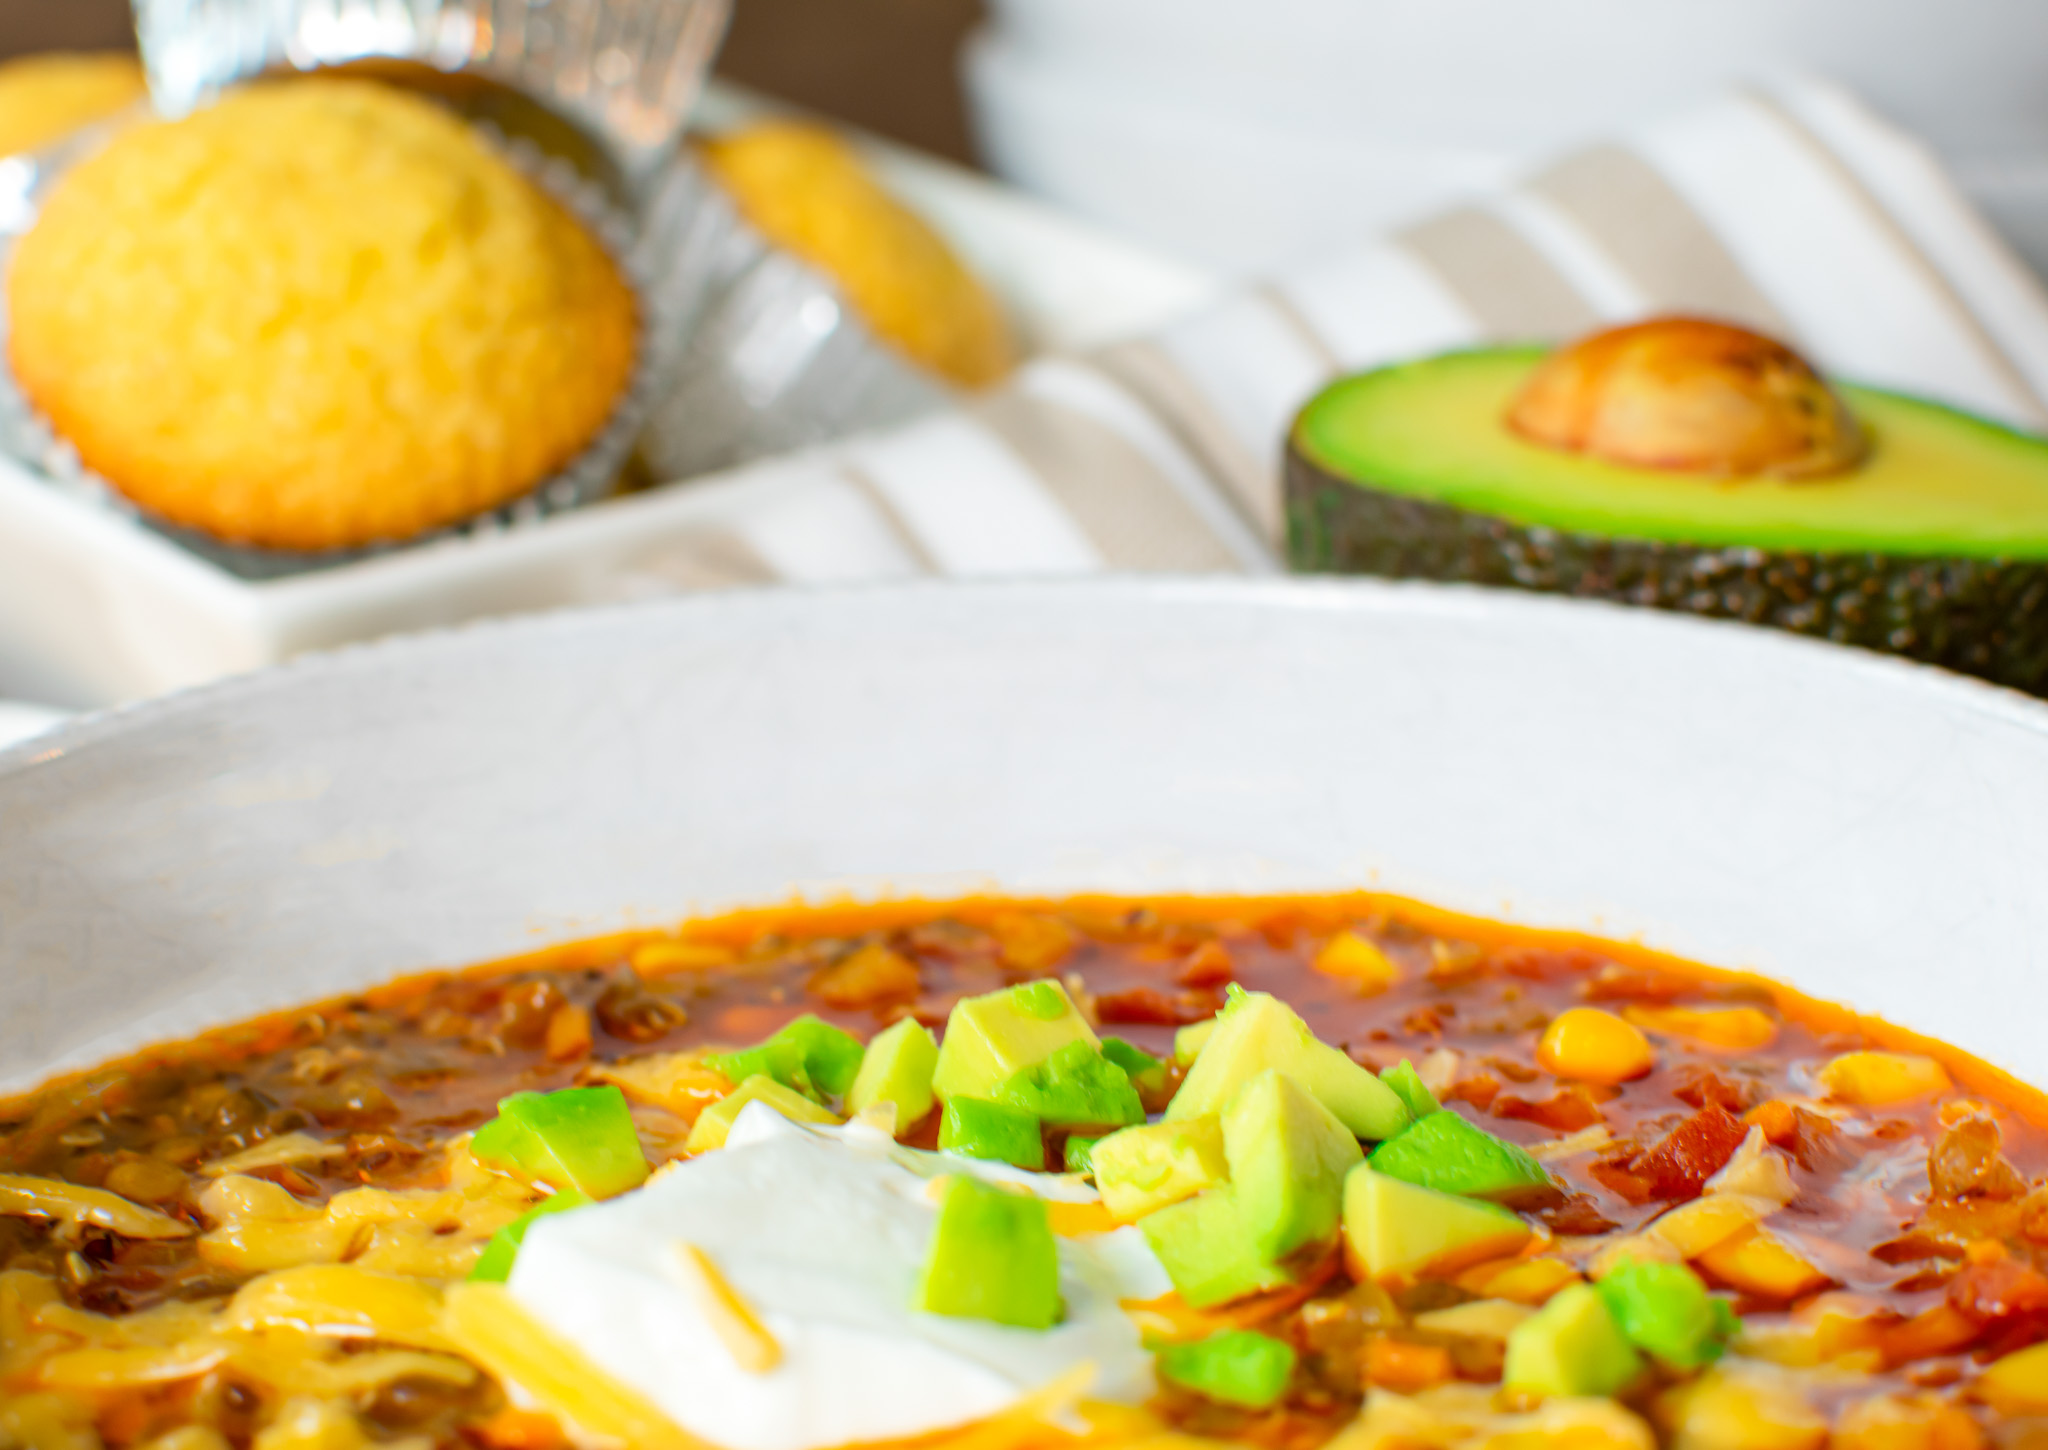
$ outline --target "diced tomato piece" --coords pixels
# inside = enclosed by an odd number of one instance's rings
[[[1887,1327],[1880,1336],[1879,1346],[1888,1367],[1895,1367],[1920,1359],[1959,1352],[1977,1341],[1980,1333],[1980,1323],[1946,1303],[1941,1303],[1901,1323]]]
[[[1503,974],[1529,981],[1548,982],[1591,977],[1601,960],[1595,953],[1579,949],[1558,949],[1531,947],[1510,947],[1496,952],[1491,960]]]
[[[1688,1200],[1699,1196],[1706,1180],[1725,1165],[1748,1131],[1740,1119],[1712,1102],[1677,1125],[1649,1149],[1595,1163],[1588,1171],[1599,1183],[1633,1203]]]
[[[1153,986],[1140,986],[1100,995],[1096,999],[1097,1018],[1105,1024],[1178,1026],[1200,1021],[1215,1014],[1221,1004],[1209,993],[1186,993],[1171,995]]]
[[[2002,1255],[1996,1258],[1968,1263],[1951,1280],[1946,1295],[1948,1305],[1974,1321],[2007,1331],[2020,1327],[2016,1321],[2032,1321],[2035,1331],[2024,1340],[2030,1344],[2048,1330],[2048,1278],[2023,1261]]]
[[[1582,1194],[1573,1194],[1560,1205],[1542,1210],[1538,1216],[1554,1234],[1566,1236],[1589,1236],[1608,1232],[1620,1226],[1600,1212],[1592,1197]]]
[[[1816,1172],[1844,1166],[1848,1158],[1839,1147],[1839,1132],[1831,1121],[1822,1115],[1779,1099],[1772,1099],[1756,1106],[1744,1115],[1744,1123],[1761,1127],[1772,1144],[1791,1153],[1801,1168]]]
[[[1235,980],[1235,965],[1228,950],[1219,942],[1207,941],[1200,944],[1183,962],[1177,974],[1179,982],[1191,987],[1220,987]]]
[[[1689,990],[1697,990],[1697,985],[1673,974],[1609,963],[1580,987],[1580,995],[1589,1001],[1671,1001]]]
[[[1548,1099],[1532,1100],[1512,1095],[1502,1096],[1492,1103],[1491,1112],[1496,1116],[1533,1122],[1558,1132],[1575,1132],[1601,1123],[1604,1119],[1599,1103],[1615,1096],[1615,1089],[1579,1083],[1563,1086]]]
[[[1696,1109],[1702,1109],[1712,1104],[1738,1116],[1756,1105],[1763,1092],[1762,1085],[1748,1079],[1727,1077],[1709,1066],[1694,1064],[1681,1069],[1682,1082],[1674,1090],[1674,1096]]]
[[[2004,1200],[2024,1196],[2028,1184],[2001,1152],[2001,1132],[1996,1122],[1987,1116],[1969,1116],[1948,1128],[1927,1155],[1931,1193],[1937,1198],[1979,1197]]]
[[[1463,1101],[1483,1112],[1494,1102],[1501,1089],[1499,1080],[1489,1073],[1480,1073],[1458,1080],[1443,1096],[1444,1102]]]

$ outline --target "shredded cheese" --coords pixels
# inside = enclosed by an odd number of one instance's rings
[[[229,1157],[204,1165],[199,1171],[202,1176],[216,1178],[231,1174],[247,1173],[257,1169],[323,1161],[346,1154],[348,1150],[344,1143],[320,1141],[303,1132],[291,1132],[262,1142]]]
[[[671,1261],[679,1282],[695,1296],[708,1321],[740,1368],[755,1375],[769,1373],[782,1361],[781,1345],[702,1248],[683,1240],[671,1246]]]

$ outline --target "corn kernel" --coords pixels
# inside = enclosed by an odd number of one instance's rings
[[[1817,1074],[1817,1083],[1828,1098],[1867,1107],[1890,1106],[1939,1093],[1951,1087],[1950,1077],[1939,1062],[1925,1055],[1876,1051],[1855,1051],[1832,1058]]]
[[[550,1061],[568,1061],[589,1054],[593,1041],[591,1015],[588,1009],[572,1003],[563,1005],[550,1015],[545,1032],[544,1043],[545,1054]]]
[[[1650,1032],[1681,1039],[1706,1048],[1731,1052],[1754,1052],[1768,1047],[1777,1039],[1778,1025],[1770,1016],[1758,1008],[1746,1006],[1713,1009],[1629,1005],[1623,1009],[1626,1020]]]
[[[1529,1306],[1540,1306],[1562,1289],[1580,1281],[1580,1275],[1568,1264],[1557,1258],[1538,1257],[1513,1261],[1502,1267],[1497,1260],[1459,1277],[1460,1286],[1489,1298],[1502,1299]]]
[[[1976,1388],[1980,1396],[2001,1413],[2030,1415],[2048,1413],[2048,1343],[2040,1343],[2006,1355],[1989,1365],[1978,1378]]]
[[[1721,1280],[1736,1288],[1761,1297],[1788,1300],[1829,1284],[1830,1278],[1775,1237],[1760,1229],[1753,1229],[1719,1244],[1697,1256],[1697,1262]]]
[[[1971,1450],[1983,1444],[1983,1434],[1967,1411],[1927,1395],[1882,1394],[1849,1406],[1838,1419],[1830,1450]]]
[[[1017,912],[998,914],[990,923],[990,931],[995,938],[999,955],[1005,966],[1025,972],[1040,973],[1052,970],[1072,954],[1078,939],[1072,928],[1056,917]]]
[[[1370,1340],[1365,1348],[1364,1373],[1369,1383],[1404,1393],[1408,1393],[1450,1380],[1455,1372],[1448,1350],[1444,1346],[1415,1344],[1381,1337]]]
[[[1513,1330],[1532,1317],[1534,1312],[1529,1306],[1501,1298],[1483,1298],[1450,1307],[1418,1314],[1413,1321],[1416,1328],[1428,1333],[1505,1343]]]
[[[868,943],[811,976],[807,984],[808,991],[833,1008],[845,1011],[869,1010],[891,1000],[906,1000],[916,995],[921,984],[917,967],[909,958],[879,943]]]
[[[1664,1403],[1670,1421],[1674,1450],[1817,1450],[1828,1440],[1828,1423],[1782,1372],[1772,1374],[1759,1367],[1741,1369],[1717,1368],[1666,1396]]]
[[[1615,1084],[1644,1076],[1654,1065],[1654,1054],[1641,1029],[1603,1009],[1581,1007],[1567,1010],[1551,1022],[1538,1045],[1538,1063],[1559,1077],[1604,1084]]]
[[[1684,1259],[1694,1259],[1745,1231],[1775,1212],[1781,1206],[1773,1200],[1730,1193],[1719,1193],[1702,1197],[1667,1211],[1645,1228],[1643,1236],[1667,1242]]]
[[[1400,974],[1396,966],[1379,947],[1352,931],[1346,930],[1339,933],[1323,945],[1314,958],[1314,969],[1327,975],[1352,981],[1368,992],[1384,991],[1398,982]]]

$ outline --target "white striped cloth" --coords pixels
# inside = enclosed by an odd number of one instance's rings
[[[1408,357],[1496,340],[1563,340],[1609,322],[1673,310],[1741,321],[1792,342],[1830,374],[1928,396],[2027,427],[2048,426],[2048,295],[1918,144],[1824,82],[1745,93],[1554,163],[1517,185],[1221,303],[1154,336],[1079,356],[1035,360],[998,392],[917,424],[673,491],[702,496],[597,592],[635,594],[723,584],[1121,571],[1266,571],[1280,567],[1280,452],[1293,413],[1330,377]]]

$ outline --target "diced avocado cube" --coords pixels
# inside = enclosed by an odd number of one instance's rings
[[[1540,1164],[1528,1152],[1479,1128],[1455,1111],[1441,1110],[1423,1117],[1373,1150],[1370,1161],[1376,1172],[1442,1192],[1512,1204],[1551,1189],[1551,1180]]]
[[[1192,1343],[1164,1345],[1156,1353],[1156,1366],[1160,1378],[1217,1402],[1249,1409],[1268,1409],[1284,1396],[1296,1366],[1297,1354],[1291,1345],[1270,1336],[1246,1330],[1224,1330]]]
[[[700,1113],[685,1144],[685,1151],[692,1154],[724,1147],[730,1129],[742,1110],[751,1102],[760,1101],[795,1123],[830,1124],[840,1121],[830,1111],[769,1076],[758,1074],[745,1079],[729,1094]]]
[[[538,1158],[539,1148],[523,1120],[507,1114],[503,1109],[519,1098],[538,1097],[539,1093],[521,1092],[500,1100],[498,1115],[478,1128],[471,1139],[470,1150],[473,1157],[484,1163],[509,1168],[533,1176],[526,1165]]]
[[[1076,1135],[1067,1137],[1063,1145],[1063,1162],[1066,1173],[1090,1176],[1094,1175],[1093,1150],[1101,1138]]]
[[[1726,1301],[1710,1294],[1701,1278],[1684,1264],[1631,1261],[1613,1270],[1595,1286],[1609,1311],[1630,1342],[1676,1371],[1692,1371],[1718,1358],[1741,1324]]]
[[[1595,1287],[1580,1283],[1564,1289],[1550,1299],[1539,1312],[1513,1329],[1508,1337],[1503,1375],[1504,1387],[1547,1396],[1610,1396],[1622,1389],[1643,1370],[1643,1363]]]
[[[1346,1258],[1353,1276],[1362,1282],[1410,1278],[1426,1272],[1446,1273],[1480,1260],[1514,1254],[1532,1237],[1532,1231],[1516,1214],[1495,1205],[1431,1190],[1375,1171],[1369,1161],[1352,1169],[1344,1182],[1343,1223]]]
[[[765,1041],[750,1049],[711,1056],[709,1063],[736,1083],[755,1075],[765,1075],[806,1096],[816,1098],[844,1095],[851,1087],[862,1064],[865,1047],[849,1033],[809,1014],[790,1022]]]
[[[863,1063],[866,1048],[860,1041],[845,1030],[827,1023],[814,1015],[807,1014],[783,1026],[771,1040],[792,1043],[800,1050],[805,1068],[813,1084],[827,1094],[841,1097],[850,1090]]]
[[[1229,1180],[1229,1172],[1220,1117],[1205,1117],[1129,1127],[1098,1140],[1091,1154],[1097,1185],[1111,1214],[1122,1222],[1131,1222]]]
[[[508,1279],[527,1232],[539,1217],[589,1205],[591,1200],[575,1190],[561,1190],[494,1233],[467,1277],[471,1281],[503,1283]]]
[[[1262,1255],[1253,1245],[1232,1188],[1226,1184],[1153,1213],[1140,1220],[1139,1227],[1181,1298],[1192,1308],[1207,1308],[1295,1282],[1293,1268]]]
[[[1039,1119],[1028,1113],[990,1100],[956,1096],[945,1101],[938,1141],[939,1149],[979,1159],[1009,1163],[1020,1168],[1042,1170],[1044,1166],[1044,1143]]]
[[[859,1071],[845,1097],[849,1114],[858,1114],[881,1102],[895,1105],[898,1133],[908,1130],[930,1112],[934,1103],[932,1081],[938,1058],[938,1046],[930,1031],[915,1019],[906,1017],[877,1035],[868,1046]]]
[[[1167,1066],[1162,1060],[1120,1038],[1105,1036],[1101,1042],[1101,1051],[1108,1060],[1124,1070],[1141,1097],[1149,1097],[1164,1090],[1167,1082]]]
[[[547,1093],[521,1092],[500,1101],[498,1118],[480,1129],[470,1143],[472,1155],[483,1161],[500,1164],[559,1190],[572,1189],[592,1199],[604,1199],[638,1186],[650,1173],[624,1094],[616,1085],[564,1089]]]
[[[1357,1137],[1372,1139],[1390,1138],[1410,1122],[1408,1110],[1391,1088],[1342,1052],[1317,1040],[1295,1011],[1266,993],[1246,993],[1234,986],[1216,1027],[1165,1114],[1170,1120],[1221,1112],[1240,1087],[1261,1072],[1276,1068],[1308,1090]]]
[[[1079,1041],[1068,1043],[1037,1064],[1009,1077],[991,1093],[992,1100],[1028,1113],[1048,1125],[1059,1127],[1115,1127],[1144,1121],[1144,1107],[1127,1074],[1095,1048]]]
[[[1364,1160],[1362,1150],[1348,1129],[1292,1078],[1273,1068],[1251,1079],[1235,1094],[1220,1120],[1232,1188],[1238,1203],[1241,1224],[1255,1250],[1269,1259],[1282,1259],[1306,1246],[1333,1240],[1341,1222],[1344,1180],[1349,1170]]]
[[[1092,1049],[1100,1047],[1095,1034],[1057,981],[1038,980],[958,1002],[948,1017],[933,1084],[940,1097],[987,1098],[1009,1077],[1039,1064],[1062,1047],[1079,1041]]]
[[[1060,1320],[1059,1259],[1046,1203],[960,1174],[945,1177],[930,1246],[916,1289],[914,1309],[955,1317],[978,1318],[1027,1329],[1046,1330]]]
[[[1404,1059],[1393,1067],[1383,1070],[1379,1076],[1399,1097],[1413,1118],[1420,1119],[1441,1110],[1441,1106],[1410,1061]]]
[[[1177,1029],[1174,1039],[1174,1061],[1184,1068],[1194,1065],[1203,1047],[1216,1030],[1219,1018],[1213,1016]]]
[[[822,1093],[810,1076],[802,1047],[796,1042],[776,1035],[750,1048],[728,1053],[709,1054],[704,1061],[737,1085],[757,1076],[766,1077],[814,1101],[821,1099]]]

